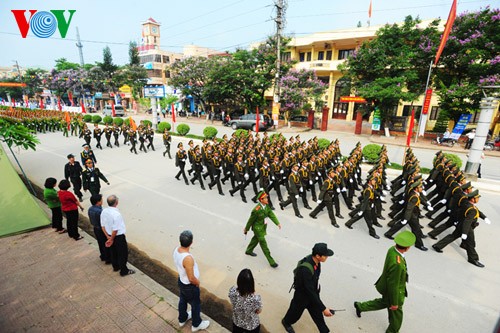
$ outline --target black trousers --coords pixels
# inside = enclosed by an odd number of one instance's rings
[[[176,179],[180,180],[179,176],[180,178],[181,174],[186,184],[188,185],[188,179],[185,173],[185,163],[181,162],[179,164],[179,171],[175,177]]]
[[[111,262],[111,253],[110,248],[106,247],[105,244],[107,240],[107,239],[104,233],[101,228],[94,227],[94,232],[96,239],[98,243],[100,254],[100,259],[103,261],[107,262]]]
[[[110,248],[111,252],[111,260],[114,270],[119,270],[121,276],[127,275],[129,270],[127,266],[128,254],[128,248],[126,238],[124,234],[115,236],[113,244]]]
[[[330,331],[326,324],[322,313],[322,309],[315,307],[313,303],[309,301],[306,295],[302,295],[302,293],[295,291],[294,295],[291,301],[290,306],[283,320],[286,324],[293,325],[299,320],[303,313],[306,308],[317,327],[320,333],[326,333],[330,332]]]
[[[310,214],[311,217],[316,217],[323,209],[326,206],[331,223],[336,223],[336,221],[333,209],[333,202],[329,200],[327,201],[324,200],[319,204],[318,205]]]
[[[82,198],[83,195],[81,191],[82,186],[82,182],[80,177],[76,177],[74,178],[70,178],[73,188],[73,191],[78,198]]]
[[[295,215],[300,215],[300,212],[298,208],[297,198],[293,194],[289,194],[288,198],[286,200],[281,203],[283,207],[285,207],[289,205],[291,203],[295,213]]]
[[[259,333],[260,331],[260,323],[255,329],[251,330],[247,330],[235,325],[233,321],[233,324],[232,333]]]
[[[474,229],[470,229],[467,235],[467,239],[462,241],[467,252],[468,260],[474,261],[479,260],[478,254],[475,249],[475,244],[476,246],[475,240]],[[448,235],[434,245],[435,248],[442,249],[455,240],[461,237],[462,234],[461,227],[457,227],[454,232]]]
[[[56,208],[51,208],[52,214],[52,228],[54,228],[58,231],[63,230],[62,220],[63,220],[62,212],[61,207],[54,207]]]
[[[68,236],[71,238],[77,239],[81,236],[80,235],[78,231],[78,221],[79,215],[78,210],[73,210],[69,211],[64,212],[66,216],[67,222],[67,226]]]

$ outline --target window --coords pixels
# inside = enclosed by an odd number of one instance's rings
[[[163,55],[162,58],[162,62],[165,63],[169,63],[170,61],[170,60],[169,56]]]
[[[165,77],[167,78],[171,78],[171,72],[167,70],[166,72],[165,70]]]
[[[354,53],[354,49],[346,49],[342,50],[339,50],[338,60],[346,59]]]
[[[422,107],[422,106],[409,105],[405,105],[403,108],[403,112],[402,116],[411,116],[411,112],[413,108],[415,111],[415,119],[419,119]]]
[[[318,80],[322,81],[324,84],[328,86],[329,85],[329,81],[330,77],[328,76],[318,76],[318,78],[317,76]]]
[[[162,56],[158,54],[155,54],[154,57],[154,62],[156,62],[161,63],[162,59]]]
[[[432,105],[431,110],[429,117],[429,120],[437,120],[438,115],[440,110],[439,106],[433,106]]]
[[[153,60],[153,55],[147,55],[143,56],[140,56],[140,63],[143,64],[150,62],[154,61]]]
[[[324,60],[324,51],[319,51],[318,54],[317,60]]]
[[[312,53],[311,52],[307,52],[307,61],[311,61],[312,59]]]
[[[158,43],[157,42],[157,39],[155,35],[154,40],[154,44]]]
[[[299,60],[300,62],[304,62],[305,60],[305,54],[304,52],[300,52],[299,55]]]
[[[326,60],[332,60],[332,51],[330,50],[328,51],[326,51]]]

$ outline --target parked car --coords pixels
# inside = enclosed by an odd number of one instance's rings
[[[240,129],[250,129],[256,132],[256,121],[257,119],[256,114],[247,114],[239,117],[239,119],[229,120],[228,124],[233,130]],[[265,131],[273,125],[273,122],[269,116],[260,114],[259,117],[259,131]]]
[[[298,115],[290,117],[290,121],[295,122],[307,122],[308,120],[308,116],[302,115]]]
[[[125,111],[123,106],[118,104],[114,106],[115,110],[115,116],[122,117],[125,115]],[[103,110],[103,115],[105,116],[109,115],[110,117],[112,114],[112,109],[111,105],[107,104]]]

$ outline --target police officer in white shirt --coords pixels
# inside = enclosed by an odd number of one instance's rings
[[[117,195],[110,195],[107,199],[108,208],[103,209],[101,216],[101,224],[103,231],[107,238],[106,246],[110,248],[112,265],[114,271],[120,271],[120,275],[123,276],[134,274],[135,270],[128,269],[127,265],[128,255],[128,248],[126,238],[125,236],[126,230],[125,224],[122,216],[117,207],[119,201]]]

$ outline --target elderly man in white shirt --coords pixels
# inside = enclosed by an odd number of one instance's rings
[[[101,216],[101,223],[102,229],[107,238],[106,246],[111,248],[111,259],[114,272],[115,271],[120,271],[120,275],[123,276],[134,274],[136,271],[128,269],[127,265],[128,255],[128,248],[125,235],[126,231],[125,223],[121,214],[117,207],[119,200],[116,195],[110,195],[107,199],[108,208],[103,209]]]

